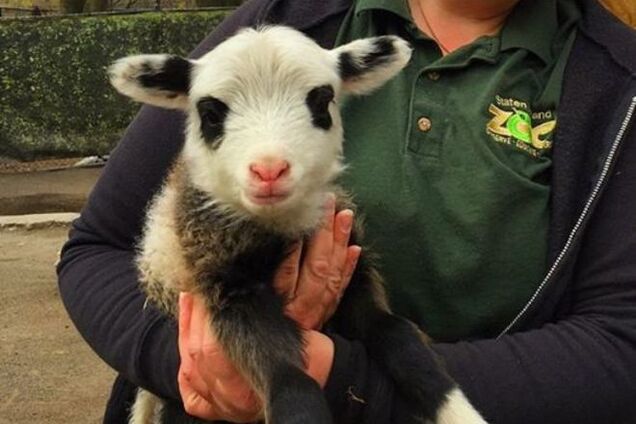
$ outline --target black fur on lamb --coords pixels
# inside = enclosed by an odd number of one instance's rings
[[[282,235],[253,220],[231,216],[225,209],[214,205],[208,195],[192,187],[182,175],[183,169],[177,166],[168,184],[176,184],[177,195],[174,210],[175,227],[191,284],[187,289],[205,296],[218,339],[228,356],[263,397],[267,422],[277,424],[326,424],[334,422],[319,385],[304,373],[301,332],[295,323],[284,315],[284,300],[273,289],[274,273],[292,249],[297,240],[310,234]],[[394,379],[396,387],[416,419],[434,422],[438,411],[454,384],[443,370],[418,329],[410,322],[390,313],[380,275],[374,267],[366,248],[335,315],[327,325],[335,332],[350,339],[363,341],[373,359]],[[175,292],[150,290],[145,285],[150,299],[170,313],[176,313]],[[184,414],[180,420],[174,406],[167,406],[163,422],[172,424],[194,422]],[[336,209],[354,208],[347,196],[339,195]],[[361,244],[361,227],[356,224],[351,239],[351,244]]]

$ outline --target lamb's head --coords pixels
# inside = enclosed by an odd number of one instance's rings
[[[337,100],[344,94],[364,94],[384,84],[406,65],[411,55],[409,45],[398,37],[388,36],[358,40],[331,50],[324,49],[300,32],[286,27],[274,26],[255,30],[246,28],[199,59],[190,60],[168,55],[141,55],[120,59],[110,68],[111,82],[119,91],[135,100],[157,106],[184,110],[188,120],[184,150],[184,157],[193,183],[221,204],[241,214],[247,214],[289,225],[289,220],[300,219],[308,226],[314,225],[319,217],[325,194],[342,168],[342,150],[343,134]]]

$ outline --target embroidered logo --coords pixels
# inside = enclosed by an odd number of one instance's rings
[[[537,112],[532,112],[526,102],[510,98],[503,98],[495,95],[495,103],[489,105],[489,113],[493,116],[487,125],[486,131],[493,139],[499,143],[513,146],[534,157],[540,157],[552,147],[554,130],[556,126],[556,118],[554,112],[549,110]]]

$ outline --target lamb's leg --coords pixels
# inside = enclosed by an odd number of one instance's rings
[[[361,340],[365,345],[369,354],[392,378],[400,394],[418,420],[440,424],[481,424],[485,422],[448,375],[434,353],[427,344],[425,337],[416,326],[407,320],[392,314],[387,307],[381,279],[373,268],[361,258],[352,280],[342,300],[334,320],[337,330],[347,337]]]
[[[256,290],[234,291],[231,295],[222,297],[222,304],[219,308],[212,305],[213,327],[221,344],[231,360],[253,385],[264,401],[266,421],[270,424],[328,424],[333,421],[321,389],[315,381],[305,374],[302,355],[303,343],[300,331],[295,323],[284,315],[282,300],[275,294],[271,284],[264,283]]]
[[[420,331],[410,322],[395,315],[378,313],[370,322],[364,342],[371,356],[383,365],[393,379],[399,391],[419,418],[441,424],[480,424],[485,422],[469,402],[459,388],[446,373],[432,350],[426,344]]]

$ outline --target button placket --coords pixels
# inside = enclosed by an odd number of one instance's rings
[[[430,77],[431,71],[422,70],[413,86],[412,99],[410,113],[410,122],[407,141],[408,151],[416,154],[435,158],[439,156],[442,141],[440,133],[443,129],[438,124],[444,119],[437,119],[443,115],[443,106],[437,102],[438,96],[435,95],[437,87]]]

